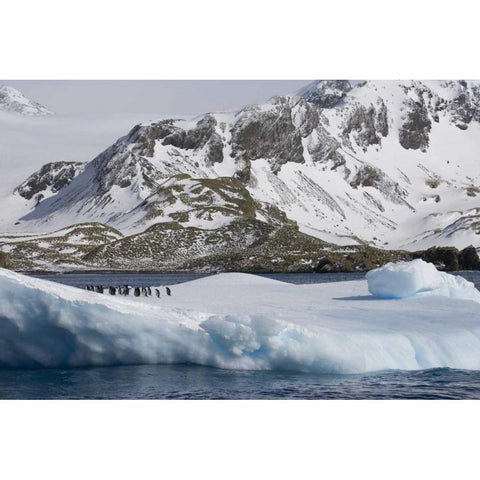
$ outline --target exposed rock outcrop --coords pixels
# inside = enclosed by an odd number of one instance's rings
[[[420,150],[426,153],[429,143],[429,133],[431,129],[431,122],[429,118],[427,109],[424,103],[419,101],[410,100],[406,103],[407,107],[406,118],[399,132],[399,141],[402,147],[406,149]]]
[[[24,198],[29,200],[36,196],[38,204],[47,194],[53,194],[69,184],[77,175],[83,171],[84,164],[79,162],[56,162],[44,164],[41,169],[30,176],[20,185],[14,191]]]

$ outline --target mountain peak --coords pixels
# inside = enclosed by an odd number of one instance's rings
[[[0,86],[0,111],[12,112],[28,116],[39,116],[52,115],[52,112],[42,105],[31,100],[18,90],[8,85]]]
[[[343,99],[348,92],[353,88],[352,82],[348,80],[316,80],[307,85],[297,92],[298,95],[311,102],[318,105],[323,108],[330,108],[336,105],[339,101]]]

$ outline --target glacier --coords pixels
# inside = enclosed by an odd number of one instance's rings
[[[369,293],[378,272],[372,272],[367,280],[317,284],[295,285],[253,275],[234,273],[219,274],[172,286],[172,297],[136,298],[102,295],[0,269],[0,368],[43,368],[101,366],[131,364],[185,363],[230,369],[280,370],[339,374],[358,373],[392,369],[413,370],[444,367],[480,370],[480,298],[472,296],[467,299],[452,296],[445,288],[423,288],[403,298],[380,298]],[[410,282],[418,280],[418,270],[431,268],[416,264],[396,266],[398,272],[410,269]],[[472,295],[471,286],[458,282],[456,289]],[[379,275],[387,279],[396,269],[390,266]]]

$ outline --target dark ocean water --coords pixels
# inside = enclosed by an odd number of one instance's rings
[[[321,375],[266,371],[250,371],[226,370],[188,365],[142,365],[78,369],[53,369],[0,372],[0,399],[7,399],[480,399],[480,372],[444,369],[417,371],[393,371],[356,375]]]
[[[480,399],[480,371],[469,371],[446,369],[436,369],[420,371],[393,371],[354,375],[327,375],[269,371],[233,371],[189,365],[141,365],[94,368],[25,370],[0,370],[0,399]],[[82,288],[89,284],[97,284],[117,286],[126,284],[142,286],[161,285],[172,285],[198,278],[206,275],[181,273],[177,274],[81,274],[39,275],[35,276]],[[264,276],[297,284],[327,282],[360,279],[364,277],[363,273],[349,274],[273,274]],[[476,284],[480,289],[480,272],[456,272]]]
[[[87,284],[121,287],[126,284],[138,286],[171,285],[177,284],[201,278],[208,276],[208,274],[186,273],[80,273],[76,274],[45,274],[31,275],[34,277],[53,281],[80,288],[85,288]],[[261,274],[261,276],[295,284],[308,284],[356,280],[365,278],[365,272],[359,272],[357,273],[293,273]],[[480,271],[463,271],[459,272],[449,272],[449,273],[462,276],[475,283],[476,287],[480,289]]]

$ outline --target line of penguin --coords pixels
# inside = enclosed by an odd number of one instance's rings
[[[102,294],[107,292],[111,295],[117,295],[129,296],[132,289],[133,291],[133,295],[136,297],[143,296],[147,297],[152,295],[152,287],[130,287],[127,285],[119,287],[115,287],[111,286],[107,288],[100,285],[87,285],[86,288],[87,291],[91,291]],[[160,289],[154,287],[155,295],[160,299],[161,295]],[[171,296],[171,290],[169,287],[165,287],[165,289],[167,296]]]

